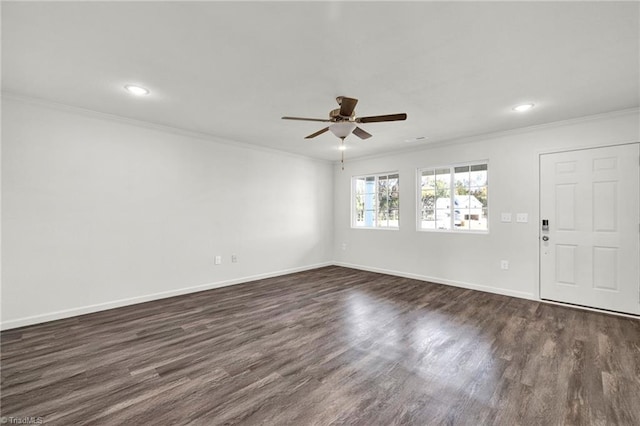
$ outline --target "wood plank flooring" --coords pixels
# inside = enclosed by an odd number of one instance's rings
[[[640,425],[640,321],[407,279],[337,267],[319,269],[2,332],[1,337],[1,408],[3,417],[41,417],[45,424],[64,425],[221,425],[225,424],[304,425],[346,424],[351,425]]]

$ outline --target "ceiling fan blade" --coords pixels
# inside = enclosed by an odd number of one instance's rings
[[[404,113],[394,114],[374,116],[364,117],[360,117],[355,120],[356,122],[361,123],[383,122],[388,121],[395,121],[406,120],[408,114]]]
[[[360,138],[363,139],[367,139],[371,137],[372,135],[362,129],[358,127],[355,127],[353,131],[353,135],[354,134]]]
[[[350,98],[342,96],[343,97],[339,97],[340,101],[340,115],[344,117],[349,117],[352,115],[356,105],[358,101],[358,99],[352,98]]]
[[[329,127],[324,128],[316,132],[305,137],[305,139],[310,139],[322,134],[328,131],[329,129]]]
[[[294,120],[306,121],[325,122],[330,122],[330,120],[328,119],[320,119],[312,118],[294,117],[285,116],[281,119]]]

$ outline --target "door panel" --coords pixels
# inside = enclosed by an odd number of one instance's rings
[[[540,155],[540,218],[549,220],[549,231],[541,231],[540,250],[540,289],[542,298],[557,301],[635,314],[640,314],[640,144],[623,145]]]

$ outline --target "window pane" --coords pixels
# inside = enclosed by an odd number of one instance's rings
[[[353,209],[353,226],[359,227],[364,225],[364,202],[365,180],[364,178],[355,178],[354,192]]]
[[[420,212],[421,216],[419,220],[421,230],[422,229],[435,229],[435,170],[422,170],[421,173],[420,183],[421,187],[420,192]]]
[[[390,176],[388,182],[388,184],[390,192],[397,192],[399,189],[399,179],[397,175],[395,176]]]
[[[366,193],[370,194],[375,193],[375,177],[366,177],[365,179],[364,177],[365,183],[365,193]]]
[[[421,200],[421,228],[430,229],[435,229],[435,185],[428,186],[430,187],[424,186],[422,187]]]
[[[471,223],[472,229],[481,230],[488,230],[488,164],[480,164],[471,167],[471,195],[478,201],[474,201],[478,217],[477,221]]]
[[[377,227],[386,227],[387,225],[389,204],[388,189],[388,176],[378,176],[378,208]]]
[[[474,171],[473,169],[470,173],[469,186],[486,186],[488,183],[488,173],[486,169],[486,166],[487,165],[483,165],[485,168],[484,170],[480,170]]]
[[[470,205],[470,185],[469,180],[470,176],[469,172],[470,166],[463,166],[461,167],[455,167],[454,186],[454,219],[453,217],[454,226],[458,229],[469,229]]]
[[[363,195],[359,194],[361,195],[356,195],[355,199],[354,214],[354,225],[359,227],[364,225],[364,200]]]
[[[387,211],[379,211],[378,214],[377,227],[388,227],[388,221],[389,217]]]
[[[459,168],[456,168],[456,172],[454,177],[455,195],[466,195],[469,193],[470,181],[470,174],[466,166],[463,171],[458,171]]]
[[[470,191],[471,199],[471,217],[472,221],[470,224],[471,229],[480,230],[488,230],[488,219],[487,215],[488,209],[488,189],[487,185],[482,187],[472,187]]]
[[[365,184],[364,203],[363,201],[364,207],[363,220],[362,227],[370,227],[374,226],[375,222],[376,193],[375,177],[371,176],[365,178]]]
[[[389,226],[392,227],[399,227],[399,210],[391,210],[389,213]]]
[[[450,229],[452,220],[451,217],[451,190],[450,192],[451,178],[450,169],[437,169],[435,173],[435,213],[436,229]]]
[[[436,201],[435,217],[436,221],[436,229],[451,229],[451,217],[450,198],[438,198]]]
[[[377,191],[378,189],[379,196],[382,195],[386,196],[387,188],[388,184],[388,180],[386,176],[380,176],[378,179],[378,186]]]
[[[464,195],[455,195],[454,218],[454,225],[459,229],[468,229],[471,211],[470,210],[470,194]]]
[[[395,210],[399,210],[399,179],[398,175],[389,176],[389,209]]]
[[[373,227],[375,223],[375,210],[365,208],[364,213],[364,222],[363,226],[368,227]]]

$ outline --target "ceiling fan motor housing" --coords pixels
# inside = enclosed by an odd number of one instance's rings
[[[332,121],[346,121],[351,119],[355,115],[355,111],[352,113],[350,117],[342,116],[340,113],[340,108],[339,108],[331,111],[330,110],[329,116]]]

